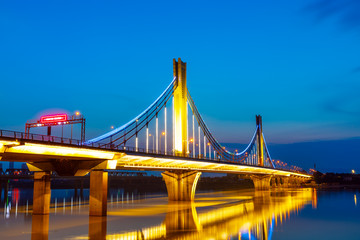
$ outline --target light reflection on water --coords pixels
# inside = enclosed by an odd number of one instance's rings
[[[290,228],[295,220],[300,217],[302,211],[312,213],[320,206],[322,201],[314,189],[293,189],[295,190],[249,191],[235,191],[197,194],[194,203],[183,203],[168,202],[165,194],[148,198],[134,193],[117,193],[108,197],[108,217],[88,217],[88,200],[84,197],[71,198],[67,200],[63,198],[56,198],[52,200],[50,215],[41,216],[31,215],[31,205],[16,205],[16,198],[13,193],[5,208],[0,210],[4,212],[4,216],[0,222],[0,233],[8,239],[156,239],[286,239],[291,234],[286,231],[286,225]],[[352,208],[356,207],[356,193],[348,193],[347,197],[353,198],[352,203]],[[16,207],[10,205],[15,202]]]

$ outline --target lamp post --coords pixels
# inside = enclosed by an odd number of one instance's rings
[[[150,138],[152,136],[152,143],[153,147],[152,150],[152,154],[154,151],[154,135],[153,135],[150,133],[149,136]]]
[[[161,141],[162,136],[165,136],[165,133],[164,130],[160,136],[160,153],[162,148]]]
[[[211,159],[211,146],[210,142],[207,143],[209,150],[209,159]]]
[[[73,131],[73,125],[71,125],[71,135],[70,139],[72,139]],[[80,116],[80,112],[78,111],[75,112],[75,117]],[[71,118],[71,120],[74,120],[74,115],[72,115]]]
[[[195,154],[194,143],[194,139],[192,138],[190,138],[190,142],[193,143],[193,146],[192,150],[193,154],[193,158],[195,158]]]

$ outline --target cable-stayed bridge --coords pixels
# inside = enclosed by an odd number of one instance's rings
[[[0,130],[0,155],[2,161],[13,161],[26,162],[31,171],[35,171],[34,178],[34,213],[48,213],[48,203],[50,199],[50,172],[55,171],[62,176],[70,175],[81,176],[90,172],[90,215],[106,215],[107,179],[107,169],[158,170],[162,172],[167,187],[169,200],[178,201],[190,201],[194,199],[196,184],[202,172],[232,173],[253,179],[255,189],[269,189],[271,179],[278,184],[288,185],[289,181],[298,183],[312,177],[307,174],[275,168],[265,141],[262,126],[262,119],[260,115],[256,115],[256,122],[255,131],[247,147],[241,152],[231,152],[219,143],[210,131],[198,110],[186,84],[186,64],[179,59],[173,61],[174,71],[173,79],[163,93],[144,111],[129,122],[98,137],[83,142],[77,140],[10,131]],[[39,201],[37,205],[35,199]]]

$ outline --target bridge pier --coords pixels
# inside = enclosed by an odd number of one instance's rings
[[[295,176],[290,177],[292,178],[293,185],[296,187],[300,187],[302,182],[303,182],[303,179],[300,178]]]
[[[92,216],[106,216],[107,214],[107,203],[108,181],[108,172],[101,170],[94,170],[90,172],[90,184],[89,215]]]
[[[35,172],[34,175],[34,179],[33,200],[33,215],[44,215],[49,214],[50,204],[51,190],[50,186],[51,186],[50,172]]]
[[[250,177],[252,180],[254,184],[255,190],[266,190],[270,189],[270,183],[272,176],[270,175],[251,175]]]
[[[278,186],[278,179],[275,177],[271,178],[271,179],[270,183],[272,184],[270,184],[272,188],[273,187],[274,188]]]
[[[282,177],[281,179],[282,185],[281,183],[281,187],[289,187],[290,183],[289,185],[290,177]]]
[[[162,173],[162,175],[165,181],[167,189],[169,201],[193,201],[195,196],[195,191],[197,184],[199,178],[202,172],[192,171],[166,171]]]

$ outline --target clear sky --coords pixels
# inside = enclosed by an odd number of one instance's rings
[[[264,130],[268,143],[291,143],[360,137],[360,14],[360,2],[355,0],[208,1],[47,1],[10,1],[0,0],[0,97],[1,107],[0,128],[23,131],[25,122],[52,111],[65,111],[71,113],[79,109],[87,118],[87,137],[94,137],[109,130],[111,125],[119,126],[131,119],[147,107],[164,89],[172,79],[172,59],[180,57],[187,63],[188,87],[198,107],[209,127],[220,142],[247,143],[254,131],[255,113],[263,116]]]

